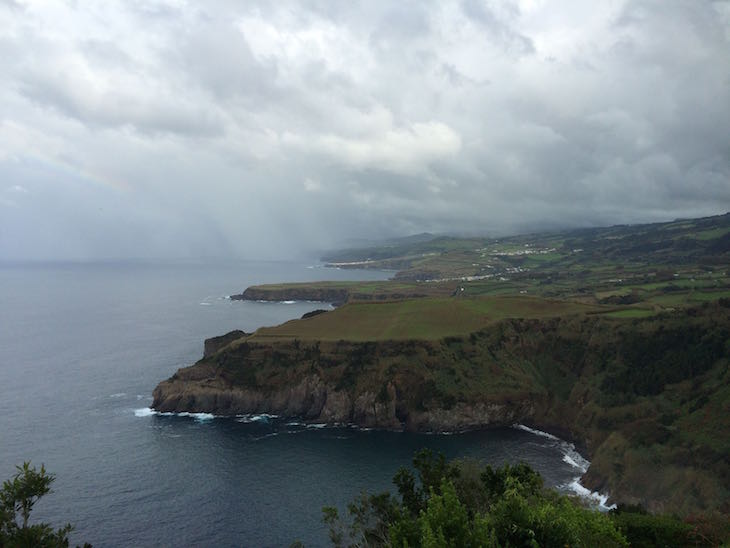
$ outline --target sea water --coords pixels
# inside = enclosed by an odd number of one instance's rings
[[[391,480],[400,465],[408,465],[415,450],[426,447],[453,457],[473,457],[495,465],[525,460],[541,472],[547,483],[567,490],[588,464],[563,441],[521,429],[498,429],[451,435],[428,435],[323,427],[268,415],[221,418],[208,414],[160,415],[149,409],[155,384],[202,357],[203,339],[239,329],[249,332],[261,326],[277,324],[328,305],[303,302],[271,303],[232,301],[226,297],[257,283],[312,280],[383,279],[390,275],[383,272],[324,269],[313,263],[259,262],[206,264],[180,263],[0,264],[0,479],[10,478],[18,464],[30,460],[55,474],[54,492],[39,501],[31,517],[60,526],[71,521],[75,526],[71,542],[108,546],[286,546],[298,539],[308,546],[327,545],[327,531],[321,520],[322,505],[343,507],[363,490],[378,491],[392,488]]]

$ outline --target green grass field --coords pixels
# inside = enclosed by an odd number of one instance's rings
[[[293,320],[279,326],[260,329],[252,336],[252,340],[289,339],[316,340],[340,340],[363,341],[417,339],[422,340],[432,340],[450,336],[461,336],[469,334],[497,321],[507,318],[543,318],[575,314],[603,312],[603,307],[523,296],[460,298],[430,298],[378,303],[350,303],[331,312],[303,320]]]
[[[689,221],[573,230],[557,233],[530,234],[497,239],[440,237],[418,242],[402,241],[393,245],[341,252],[334,260],[376,260],[369,268],[398,268],[398,274],[388,281],[318,282],[256,286],[255,300],[317,300],[347,302],[347,306],[303,322],[296,321],[274,328],[263,329],[255,336],[331,340],[434,339],[473,332],[498,319],[509,317],[542,317],[584,312],[601,313],[614,318],[641,318],[665,311],[730,297],[730,249],[725,239],[730,231],[730,214]]]

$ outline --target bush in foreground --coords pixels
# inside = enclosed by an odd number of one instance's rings
[[[51,485],[55,479],[55,475],[47,473],[43,464],[39,470],[31,466],[29,462],[25,462],[22,466],[18,466],[16,474],[10,479],[5,481],[0,492],[0,547],[37,547],[52,548],[69,546],[68,536],[73,528],[70,524],[55,530],[47,523],[29,524],[30,515],[36,502],[45,495],[51,492]],[[86,543],[85,548],[91,546]]]
[[[652,516],[639,509],[622,507],[617,512],[603,513],[584,507],[579,500],[544,488],[541,476],[526,464],[508,465],[496,469],[470,461],[447,462],[442,455],[436,456],[427,449],[416,453],[413,463],[417,476],[404,466],[398,471],[393,480],[398,492],[397,496],[387,493],[373,495],[363,494],[348,505],[348,521],[344,521],[334,507],[323,508],[324,521],[329,527],[330,539],[335,546],[458,547],[539,546],[604,547],[639,546],[695,546],[718,545],[723,540],[698,533],[697,527],[670,516]]]

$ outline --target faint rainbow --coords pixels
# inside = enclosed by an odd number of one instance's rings
[[[27,158],[39,163],[45,168],[73,178],[78,179],[96,186],[111,188],[117,191],[129,192],[132,188],[128,183],[101,173],[80,167],[53,157],[36,155],[27,155]]]

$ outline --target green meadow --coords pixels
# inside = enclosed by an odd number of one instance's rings
[[[347,304],[333,311],[306,319],[290,321],[279,326],[259,329],[252,338],[253,340],[272,339],[335,340],[368,341],[413,339],[420,340],[433,340],[451,336],[464,336],[506,318],[547,318],[575,314],[602,313],[616,308],[571,302],[520,296],[497,296],[470,298],[432,298],[382,302],[359,302]]]

